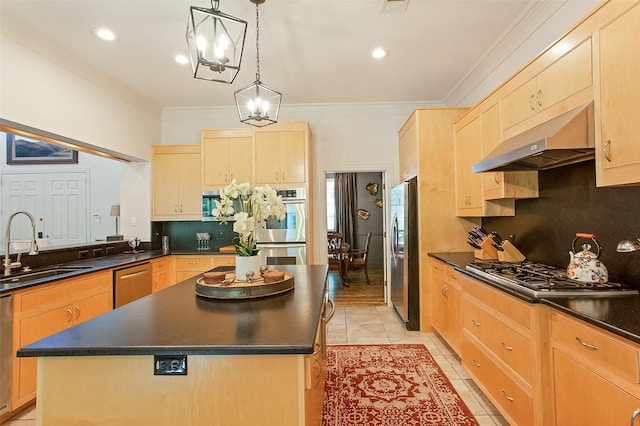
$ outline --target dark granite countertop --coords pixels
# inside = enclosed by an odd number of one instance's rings
[[[143,251],[135,254],[129,253],[125,253],[106,256],[91,259],[52,265],[46,267],[35,269],[31,272],[54,267],[82,267],[82,269],[66,274],[18,282],[10,282],[0,283],[0,294],[26,288],[50,283],[56,281],[70,278],[107,269],[112,269],[146,261],[168,255],[159,250],[154,251]],[[22,274],[16,274],[12,277],[18,277]]]
[[[129,253],[114,254],[86,260],[56,264],[45,267],[34,269],[32,272],[53,267],[80,267],[85,268],[71,273],[19,282],[0,282],[0,294],[34,286],[46,284],[56,281],[70,278],[107,269],[113,269],[130,265],[169,255],[235,255],[235,253],[222,253],[214,248],[210,250],[189,250],[173,251],[167,254],[160,250],[141,251],[135,254]],[[14,274],[13,277],[19,277],[21,274]],[[5,278],[0,276],[0,280]]]
[[[204,298],[195,294],[195,283],[197,278],[191,278],[157,293],[145,297],[20,349],[18,357],[57,356],[128,355],[163,354],[312,354],[323,303],[328,270],[326,265],[305,265],[301,266],[278,266],[294,274],[295,288],[285,293],[260,298],[240,300],[221,300]]]
[[[534,299],[516,291],[497,285],[473,276],[474,279],[482,281],[491,286],[530,303],[542,303],[596,326],[637,343],[640,343],[640,295],[635,295],[608,297],[591,297],[587,296],[575,297],[561,297]],[[454,253],[430,253],[429,255],[451,265],[466,275],[466,264],[474,261],[473,252],[456,252]]]

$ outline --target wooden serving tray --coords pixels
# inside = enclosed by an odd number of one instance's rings
[[[206,284],[203,277],[199,277],[196,281],[195,287],[195,291],[197,295],[208,298],[223,299],[243,299],[263,297],[283,293],[294,288],[294,281],[293,276],[290,272],[286,272],[283,280],[270,283],[265,283],[262,277],[251,282],[241,281],[234,281],[230,284],[224,285],[218,284]],[[235,273],[231,272],[226,274],[226,279],[235,278]]]

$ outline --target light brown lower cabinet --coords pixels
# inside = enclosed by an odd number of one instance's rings
[[[479,342],[469,331],[465,330],[463,340],[463,365],[465,369],[487,396],[500,410],[503,415],[511,425],[534,425],[533,396],[531,387],[525,386],[516,380],[498,359]]]
[[[110,270],[59,281],[54,283],[14,292],[13,337],[13,354],[22,347],[111,310],[113,305],[112,284],[112,274]],[[19,358],[14,355],[12,377],[12,409],[15,410],[32,402],[36,395],[36,358]]]
[[[174,283],[178,283],[187,279],[192,278],[202,273],[219,266],[235,266],[235,255],[195,255],[191,256],[185,255],[175,255],[174,260],[175,278]]]
[[[640,347],[603,330],[554,310],[551,314],[551,336],[553,379],[553,396],[556,426],[564,426],[579,425],[583,426],[618,425],[640,425],[640,405],[639,362]]]
[[[470,278],[465,276],[462,280],[463,290],[463,332],[462,355],[463,367],[512,425],[543,425],[541,413],[536,413],[540,402],[535,392],[540,382],[540,376],[534,373],[540,369],[540,364],[535,354],[535,346],[532,342],[534,334],[532,329],[535,322],[535,309],[532,305]]]
[[[153,259],[150,261],[152,269],[152,292],[154,293],[162,290],[166,288],[175,283],[171,278],[171,257],[160,257],[162,258]]]
[[[455,271],[452,266],[440,261],[430,258],[431,273],[431,286],[430,290],[433,303],[433,312],[432,321],[434,329],[438,332],[457,354],[461,354],[462,342],[462,282],[461,273]]]

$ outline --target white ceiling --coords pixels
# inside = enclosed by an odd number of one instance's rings
[[[566,3],[558,0],[409,0],[406,12],[383,11],[383,0],[267,0],[260,8],[260,60],[262,82],[283,93],[283,104],[444,101],[472,69],[533,10],[536,3],[547,2]],[[87,69],[115,80],[155,107],[214,106],[233,105],[233,91],[255,81],[255,5],[248,0],[220,0],[220,11],[249,21],[241,72],[232,85],[193,79],[190,65],[178,65],[173,59],[176,54],[187,53],[185,35],[189,6],[211,7],[209,0],[0,0],[0,15],[33,39],[38,40],[39,47],[58,58],[67,67],[85,75]],[[117,41],[109,43],[95,39],[90,30],[106,25],[118,35]],[[387,58],[378,61],[371,58],[370,51],[380,45],[389,51]]]

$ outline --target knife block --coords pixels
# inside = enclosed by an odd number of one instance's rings
[[[513,261],[520,262],[525,260],[526,258],[510,241],[504,240],[501,246],[505,251],[497,251],[498,260],[503,261]]]
[[[486,238],[479,244],[481,248],[474,250],[474,258],[481,260],[494,260],[498,259],[498,250],[492,246],[493,238],[490,236]]]

